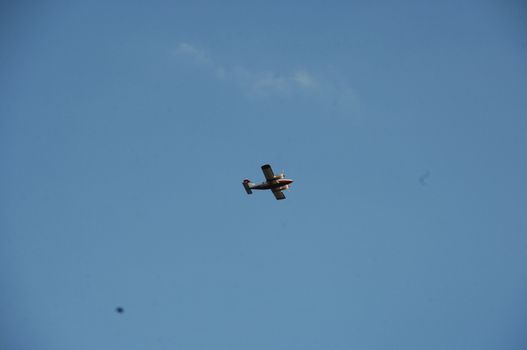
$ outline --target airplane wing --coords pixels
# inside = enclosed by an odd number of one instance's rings
[[[286,198],[284,194],[281,190],[275,190],[277,191],[273,191],[273,193],[276,199],[278,200],[282,200]]]
[[[272,169],[270,165],[268,164],[266,164],[261,167],[265,177],[267,181],[270,181],[274,179],[274,174]]]

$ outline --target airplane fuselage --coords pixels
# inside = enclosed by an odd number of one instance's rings
[[[262,190],[266,190],[280,187],[285,186],[290,184],[294,181],[290,179],[281,178],[283,179],[276,179],[269,181],[268,181],[253,185],[251,185],[251,189]]]

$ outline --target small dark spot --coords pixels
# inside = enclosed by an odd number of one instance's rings
[[[428,179],[430,178],[431,174],[431,173],[428,169],[426,172],[419,177],[419,181],[422,186],[426,186],[428,183]]]
[[[122,307],[117,307],[115,310],[116,312],[120,314],[124,313],[124,308]]]

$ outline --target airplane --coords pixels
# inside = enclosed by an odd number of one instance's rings
[[[265,190],[270,189],[274,195],[277,200],[282,200],[286,198],[282,191],[288,189],[290,184],[293,183],[293,180],[285,178],[285,174],[283,172],[278,175],[274,175],[272,168],[269,164],[264,164],[261,168],[267,181],[257,184],[256,184],[247,179],[243,180],[243,185],[247,193],[248,194],[252,194],[252,190]]]

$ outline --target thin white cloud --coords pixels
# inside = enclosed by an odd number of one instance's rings
[[[270,71],[251,71],[243,67],[235,66],[225,66],[212,59],[205,51],[185,42],[181,42],[173,52],[175,56],[185,56],[189,58],[197,64],[208,67],[215,78],[233,81],[245,90],[246,93],[252,95],[271,95],[276,94],[281,95],[293,93],[295,91],[312,89],[317,87],[317,81],[311,74],[304,70],[294,72],[290,74],[280,74]]]
[[[282,95],[285,94],[290,93],[293,87],[289,78],[284,76],[277,75],[276,73],[270,72],[260,73],[254,75],[249,82],[251,90],[251,93],[259,95],[273,94],[273,93]]]
[[[303,87],[310,88],[315,88],[317,84],[315,80],[308,72],[304,71],[296,71],[293,77],[293,80],[299,85]]]
[[[358,98],[356,92],[339,78],[331,78],[326,73],[326,77],[317,77],[312,73],[304,69],[292,71],[288,73],[280,73],[272,71],[263,71],[251,70],[239,65],[224,65],[212,58],[206,51],[188,43],[182,41],[173,52],[175,56],[188,58],[196,64],[205,68],[214,78],[235,84],[246,96],[253,97],[290,96],[297,94],[308,94],[330,105],[332,109],[349,111],[355,110],[358,103]]]
[[[272,72],[256,73],[252,74],[251,85],[252,91],[257,94],[270,94],[274,93],[283,94],[290,94],[296,92],[307,92],[310,90],[317,88],[318,84],[317,80],[312,75],[305,71],[299,71],[286,75]]]
[[[199,49],[187,43],[181,42],[174,51],[174,55],[179,55],[190,56],[192,59],[201,64],[214,64],[210,58],[205,51]]]

